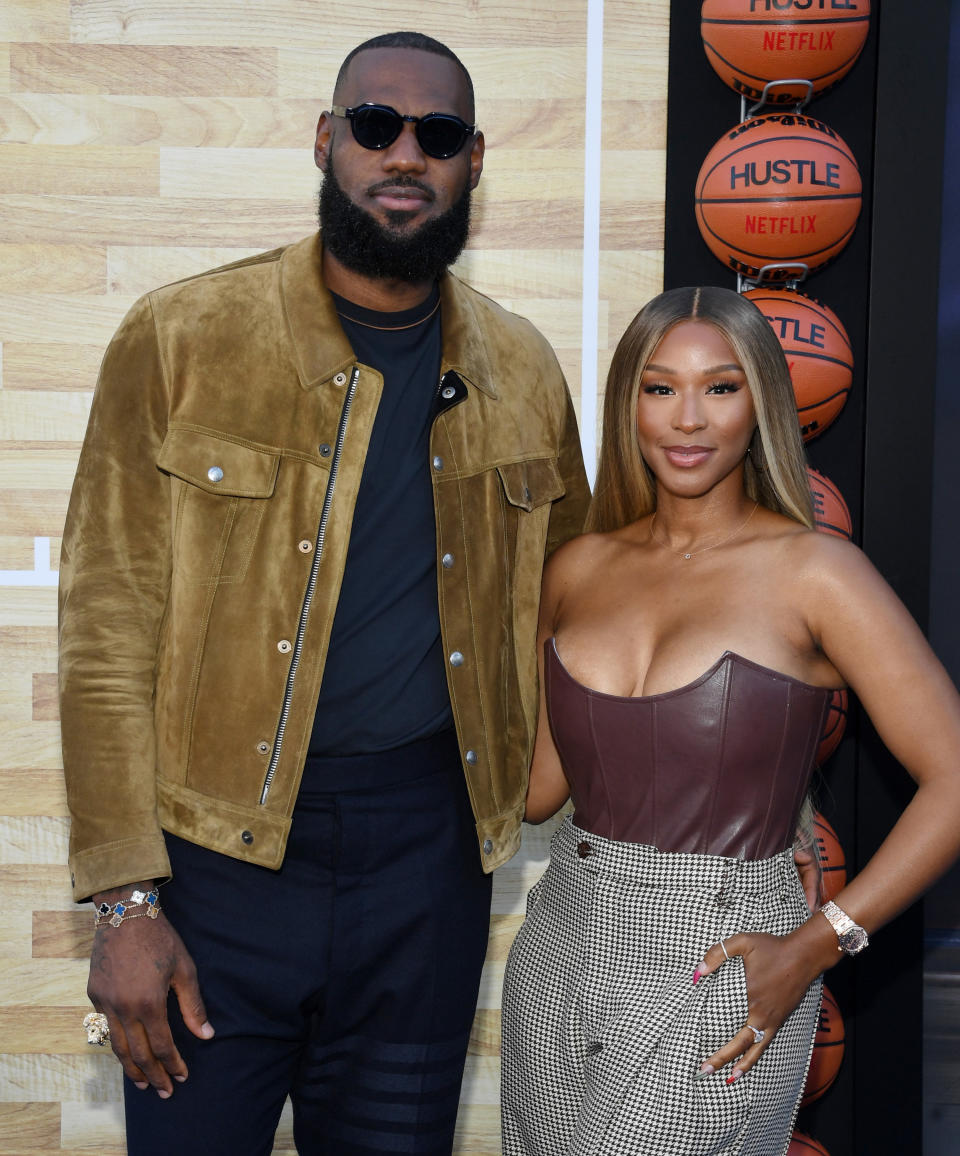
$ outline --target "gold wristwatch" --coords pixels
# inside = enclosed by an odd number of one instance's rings
[[[838,939],[838,950],[853,956],[858,953],[870,943],[865,929],[856,923],[839,907],[833,901],[829,901],[820,908],[821,913],[826,917],[836,932]]]

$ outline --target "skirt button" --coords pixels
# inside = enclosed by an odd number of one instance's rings
[[[581,841],[577,846],[577,852],[580,858],[585,858],[591,855],[593,852],[590,844],[585,841]]]

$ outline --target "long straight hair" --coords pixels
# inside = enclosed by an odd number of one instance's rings
[[[758,307],[732,290],[716,287],[678,288],[658,295],[642,308],[627,328],[616,349],[608,375],[604,405],[601,448],[595,487],[586,522],[586,530],[613,531],[656,510],[656,483],[640,452],[637,434],[637,411],[641,377],[652,355],[667,332],[681,322],[695,320],[713,325],[727,341],[744,371],[758,422],[745,460],[744,484],[747,497],[810,528],[814,526],[813,507],[791,380],[783,351],[768,321]]]

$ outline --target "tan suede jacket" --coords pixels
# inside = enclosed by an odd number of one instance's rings
[[[367,445],[382,387],[380,374],[356,362],[322,281],[319,238],[311,239],[153,292],[132,307],[105,354],[67,517],[61,563],[60,670],[63,752],[71,816],[71,868],[75,896],[170,873],[161,828],[228,855],[276,868],[281,863],[309,740]],[[454,717],[484,866],[491,871],[517,850],[537,708],[535,629],[544,554],[581,530],[588,495],[573,410],[556,358],[537,330],[448,274],[441,281],[443,409],[431,429],[431,462],[437,530],[439,608]]]

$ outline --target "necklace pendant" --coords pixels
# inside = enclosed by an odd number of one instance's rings
[[[687,560],[691,559],[694,556],[690,553],[685,553],[683,556],[684,559]]]

